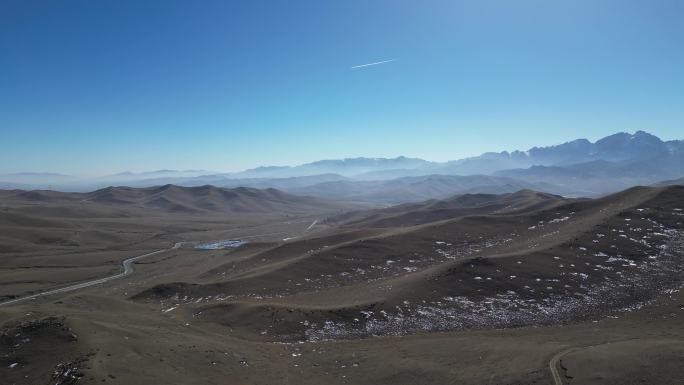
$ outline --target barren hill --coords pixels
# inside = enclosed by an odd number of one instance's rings
[[[330,222],[340,223],[346,226],[378,227],[411,226],[469,215],[500,214],[506,214],[519,213],[551,207],[569,201],[560,196],[529,190],[521,190],[515,193],[499,194],[464,194],[441,200],[429,200],[424,202],[405,204],[383,209],[347,213],[331,218]]]
[[[580,319],[638,304],[682,282],[682,260],[674,256],[682,250],[682,202],[684,198],[684,186],[662,188],[635,188],[596,200],[564,200],[559,197],[527,191],[499,196],[471,195],[393,208],[395,214],[382,220],[384,229],[371,229],[379,220],[359,221],[321,235],[250,252],[246,249],[243,257],[199,275],[192,281],[158,285],[133,296],[135,300],[154,301],[186,307],[202,320],[223,325],[238,333],[263,340],[261,330],[270,329],[276,339],[320,339],[388,334],[404,334],[422,330],[444,330],[466,327],[500,327],[544,324]],[[405,226],[417,217],[419,225]],[[450,212],[453,216],[429,214],[433,213]],[[254,296],[271,300],[253,301]],[[393,220],[399,227],[388,227]]]
[[[307,197],[296,196],[272,189],[235,188],[231,189],[210,186],[188,187],[167,185],[147,188],[110,187],[88,193],[68,193],[43,190],[28,191],[18,190],[0,190],[2,201],[0,208],[0,251],[10,252],[54,248],[66,250],[76,250],[138,242],[161,232],[158,227],[144,225],[148,218],[183,217],[180,221],[192,221],[195,217],[210,218],[216,222],[242,221],[246,224],[272,218],[292,216],[325,215],[338,214],[356,206]]]
[[[27,191],[20,190],[4,191],[2,195],[8,202],[19,203],[67,203],[98,204],[86,207],[112,207],[124,209],[129,208],[138,208],[158,210],[171,213],[258,213],[277,212],[282,213],[324,209],[333,210],[347,208],[351,206],[314,198],[291,195],[274,189],[259,189],[242,187],[234,188],[220,188],[208,185],[196,187],[184,187],[172,185],[154,187],[142,188],[120,187],[108,187],[88,193],[67,193],[43,190]]]

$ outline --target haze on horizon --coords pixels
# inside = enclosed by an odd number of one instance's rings
[[[665,140],[681,138],[684,109],[684,53],[680,47],[684,34],[681,18],[684,6],[680,1],[527,1],[514,4],[503,0],[440,2],[353,1],[337,4],[303,1],[278,4],[209,2],[189,10],[186,3],[95,2],[43,3],[10,0],[0,4],[0,138],[0,174],[27,171],[90,175],[170,169],[197,169],[235,171],[266,165],[294,165],[322,159],[410,156],[441,162],[491,151],[524,150],[536,145],[552,145],[579,138],[594,140],[619,131],[645,130]]]

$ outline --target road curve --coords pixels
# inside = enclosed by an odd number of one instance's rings
[[[599,346],[625,342],[629,341],[638,340],[639,337],[625,339],[605,342],[593,345],[579,346],[568,348],[557,353],[550,359],[549,363],[549,367],[553,380],[553,385],[564,385],[563,377],[559,371],[559,362],[562,357],[567,354],[575,351],[587,349],[597,347]]]
[[[104,283],[130,275],[133,271],[133,262],[143,258],[173,250],[180,248],[184,242],[177,242],[171,248],[158,250],[153,252],[129,258],[122,262],[123,271],[118,274],[90,281],[84,282],[61,288],[45,291],[35,294],[10,300],[4,302],[0,302],[0,307],[12,305],[29,300],[54,294],[63,293],[72,291]]]
[[[549,361],[549,369],[550,369],[554,385],[564,385],[563,378],[559,371],[559,361],[564,355],[573,351],[578,348],[569,348],[556,353]]]

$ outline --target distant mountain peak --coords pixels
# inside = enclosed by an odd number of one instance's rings
[[[140,187],[159,186],[170,184],[186,186],[212,185],[226,187],[247,186],[261,188],[274,187],[288,192],[318,184],[341,186],[355,182],[386,181],[430,175],[470,176],[508,175],[518,179],[559,185],[578,191],[609,191],[610,179],[646,183],[652,183],[654,178],[658,180],[675,179],[684,175],[684,140],[663,141],[656,136],[643,130],[632,132],[618,132],[592,142],[584,137],[549,146],[534,146],[525,151],[508,149],[500,152],[485,152],[480,155],[446,162],[433,162],[418,158],[401,155],[394,157],[351,157],[340,159],[325,159],[293,166],[262,166],[240,172],[212,174],[202,170],[182,170],[163,169],[137,173],[129,171],[103,177],[81,179],[49,173],[21,173],[0,175],[1,186],[8,188],[41,189],[53,189],[71,191],[92,190],[111,185]],[[590,190],[580,185],[587,177],[597,178],[596,175],[602,175],[596,182],[597,188]],[[442,183],[442,179],[433,176],[434,183]],[[636,172],[641,179],[633,179]]]

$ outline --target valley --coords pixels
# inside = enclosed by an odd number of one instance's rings
[[[0,385],[684,385],[684,92],[684,1],[430,1],[65,1],[0,0]]]
[[[669,380],[681,374],[673,365],[684,355],[684,330],[678,324],[682,314],[684,186],[637,187],[598,199],[570,198],[527,190],[503,194],[463,194],[446,199],[375,208],[289,195],[273,191],[166,186],[162,188],[110,190],[90,194],[4,191],[2,283],[2,375],[16,385],[60,380],[59,368],[72,368],[79,382],[142,384],[159,378],[186,383],[219,383],[226,375],[239,384],[278,382],[285,378],[294,383],[421,383],[450,382],[524,384],[619,383],[636,378]],[[596,358],[616,352],[622,358],[608,363]]]

